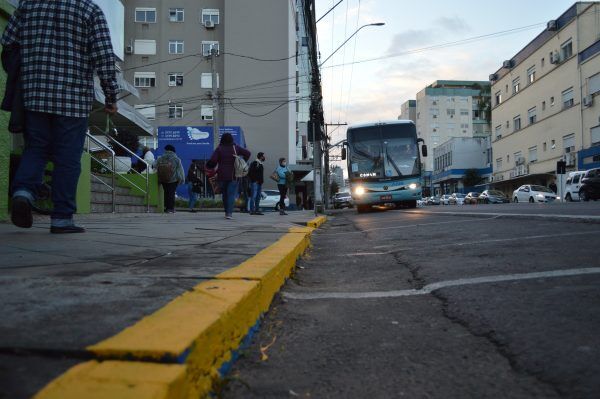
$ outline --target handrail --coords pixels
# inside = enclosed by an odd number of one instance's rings
[[[116,187],[115,176],[116,172],[115,157],[115,153],[113,149],[99,140],[94,137],[89,131],[86,132],[87,146],[86,145],[87,151],[91,158],[102,164],[105,162],[93,156],[90,150],[90,141],[92,141],[103,149],[111,154],[111,167],[106,166],[111,172],[111,179],[112,185],[108,184],[97,176],[93,174],[90,175],[102,184],[110,188],[112,196],[112,213],[115,213],[116,209]]]

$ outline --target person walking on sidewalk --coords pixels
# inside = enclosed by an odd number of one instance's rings
[[[83,233],[85,229],[74,224],[73,215],[76,211],[76,190],[81,168],[81,158],[88,125],[88,119],[94,99],[94,70],[97,74],[105,97],[104,111],[110,115],[117,113],[117,95],[119,91],[116,76],[116,67],[109,29],[104,15],[100,7],[90,0],[56,0],[52,1],[21,1],[11,18],[0,41],[4,48],[18,46],[20,50],[21,64],[21,82],[25,112],[25,145],[20,164],[13,181],[13,187],[11,220],[17,227],[28,228],[32,226],[32,204],[37,198],[36,188],[40,185],[47,162],[51,160],[54,165],[52,176],[52,196],[51,233]]]
[[[277,185],[280,194],[279,207],[280,215],[288,215],[285,211],[285,199],[287,196],[288,186],[293,180],[293,174],[288,167],[286,158],[279,158],[279,165],[276,169],[275,172],[278,178]]]
[[[186,179],[188,191],[189,198],[188,203],[189,208],[191,212],[195,212],[194,208],[198,197],[202,193],[203,189],[203,171],[201,166],[197,160],[193,160],[189,167]]]
[[[264,163],[266,158],[263,152],[259,152],[255,161],[252,162],[249,168],[248,176],[251,184],[250,207],[249,211],[251,215],[265,215],[260,212],[260,203],[262,191],[262,186],[264,182]]]
[[[156,166],[158,181],[163,186],[164,198],[165,212],[170,213],[175,213],[175,197],[177,186],[183,184],[185,180],[184,170],[180,159],[177,157],[175,147],[171,145],[167,145],[164,147],[165,153],[156,159]]]
[[[241,156],[247,162],[251,155],[249,151],[239,146],[234,143],[233,136],[229,133],[224,133],[221,138],[219,146],[216,148],[207,164],[208,169],[217,167],[217,182],[219,183],[221,190],[226,219],[232,219],[233,209],[237,191],[237,181],[235,175],[235,160],[237,156]]]

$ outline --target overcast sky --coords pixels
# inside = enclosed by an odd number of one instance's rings
[[[350,124],[369,121],[396,119],[400,113],[400,106],[404,101],[415,98],[417,92],[436,80],[485,80],[500,67],[503,60],[510,58],[543,30],[547,21],[558,17],[572,5],[574,1],[556,0],[507,0],[503,1],[431,0],[412,1],[398,0],[345,0],[317,25],[320,53],[323,60],[361,25],[377,22],[385,22],[386,26],[364,28],[338,52],[323,65],[322,73],[325,119],[328,123],[346,122]],[[520,32],[478,40],[465,44],[359,64],[343,66],[337,65],[420,49],[427,47],[529,26],[540,24]],[[316,0],[318,18],[340,0]],[[336,141],[345,137],[345,128],[340,128],[333,135]]]

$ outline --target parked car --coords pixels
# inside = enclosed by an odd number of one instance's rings
[[[334,209],[340,209],[345,207],[349,208],[353,208],[354,204],[353,200],[350,193],[348,192],[339,192],[334,195],[333,202]]]
[[[481,203],[489,204],[508,203],[510,202],[509,198],[500,191],[496,190],[484,190],[477,199]]]
[[[432,196],[427,199],[427,205],[440,205],[441,203],[441,198],[438,196]]]
[[[587,171],[581,180],[581,186],[579,192],[579,198],[583,201],[595,200],[600,199],[600,167],[595,169],[591,169]]]
[[[478,192],[470,192],[465,196],[464,200],[464,204],[466,205],[471,204],[476,204],[478,203],[478,199],[480,195],[480,193]]]
[[[464,200],[466,196],[465,194],[459,193],[453,193],[449,200],[449,204],[452,205],[464,205]]]
[[[418,199],[417,202],[417,207],[423,207],[427,204],[426,202],[426,198],[422,198],[424,199]]]
[[[261,197],[260,206],[261,208],[266,209],[273,208],[271,209],[279,210],[279,202],[280,196],[278,191],[274,190],[266,190],[261,193]],[[284,201],[286,208],[289,207],[289,199],[286,195]]]
[[[556,195],[553,191],[546,187],[538,185],[523,185],[513,192],[513,202],[517,203],[520,202],[528,202],[532,203],[539,202],[552,202],[558,199]]]
[[[564,197],[567,202],[575,201],[579,201],[579,192],[581,185],[581,181],[583,177],[586,173],[586,171],[577,171],[573,172],[570,172],[568,177],[566,181]]]
[[[449,205],[449,201],[451,197],[451,195],[449,194],[444,194],[446,195],[442,195],[440,199],[442,205]]]

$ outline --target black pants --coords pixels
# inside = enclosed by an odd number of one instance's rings
[[[280,197],[279,205],[280,207],[280,211],[284,211],[285,209],[285,200],[287,193],[287,185],[283,185],[279,184],[277,186],[279,191]]]
[[[172,183],[162,183],[163,188],[164,192],[164,201],[165,211],[174,211],[175,205],[175,197],[176,189],[178,184],[176,181]]]

